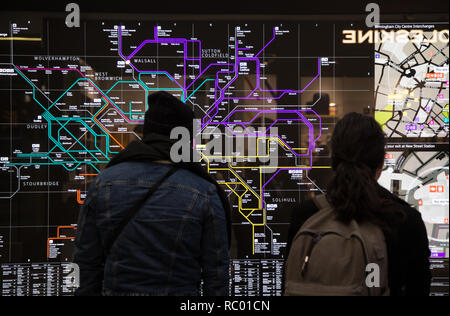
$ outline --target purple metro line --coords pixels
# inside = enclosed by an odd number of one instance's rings
[[[184,60],[183,64],[184,84],[182,87],[178,82],[169,72],[165,71],[158,70],[158,72],[163,73],[169,77],[177,86],[185,92],[199,79],[205,74],[207,70],[214,66],[228,66],[234,67],[234,64],[224,63],[211,63],[202,71],[202,58],[187,58],[187,43],[194,42],[198,43],[199,47],[199,56],[201,56],[201,40],[189,40],[182,38],[158,38],[158,28],[156,25],[154,28],[154,40],[146,40],[141,43],[128,57],[124,56],[122,50],[122,28],[123,27],[119,26],[119,41],[118,39],[119,47],[119,55],[125,60],[129,62],[128,64],[137,72],[143,72],[147,73],[153,71],[142,71],[137,68],[130,60],[147,44],[163,44],[168,43],[183,44],[184,48],[183,50]],[[186,61],[190,61],[195,60],[199,62],[199,69],[200,73],[190,84],[186,86]],[[228,73],[228,71],[220,71],[215,74],[224,73]],[[216,76],[216,85],[218,80]],[[233,73],[234,71],[229,72]]]
[[[312,153],[315,148],[316,141],[321,137],[321,118],[313,109],[297,110],[287,110],[283,109],[275,110],[241,110],[235,109],[230,113],[220,122],[213,122],[214,117],[219,113],[219,105],[225,100],[278,100],[287,94],[298,94],[302,93],[311,86],[311,84],[319,78],[321,74],[321,62],[319,57],[317,60],[317,73],[309,83],[301,90],[277,89],[263,90],[260,85],[261,75],[260,70],[261,66],[261,62],[259,57],[264,51],[277,37],[276,28],[273,28],[273,37],[252,57],[239,57],[239,51],[243,50],[247,51],[251,48],[239,48],[237,36],[235,38],[235,58],[234,63],[211,63],[204,70],[202,66],[201,49],[201,40],[189,40],[182,38],[162,38],[158,36],[158,26],[154,26],[154,39],[145,40],[141,43],[126,57],[122,51],[122,31],[123,27],[119,25],[118,36],[119,55],[138,73],[152,73],[152,71],[144,71],[137,68],[132,62],[132,58],[147,44],[182,44],[184,49],[183,52],[183,76],[183,84],[179,83],[172,74],[164,70],[158,70],[153,72],[164,74],[169,78],[182,90],[184,95],[187,95],[187,90],[191,88],[206,72],[214,66],[224,67],[215,73],[214,86],[214,102],[202,120],[200,131],[209,125],[224,125],[235,137],[244,136],[260,136],[276,138],[291,152],[297,157],[309,157],[309,164],[304,166],[286,167],[278,167],[278,169],[261,187],[262,192],[269,182],[282,170],[308,170],[312,169]],[[306,153],[301,153],[297,152],[290,146],[278,135],[267,134],[271,128],[281,121],[299,121],[307,126],[309,135],[308,140],[308,149]],[[225,97],[225,92],[238,79],[241,62],[254,62],[256,71],[256,86],[246,97]],[[257,117],[264,113],[271,114],[293,114],[298,118],[282,119],[276,119],[263,133],[253,132],[249,132],[248,128]],[[186,63],[193,60],[198,61],[199,67],[199,74],[192,80],[190,84],[186,85]],[[240,112],[258,112],[249,122],[235,122],[231,121],[232,116]],[[199,58],[187,58],[187,47],[188,43],[198,43],[198,54]],[[234,74],[233,78],[227,82],[223,88],[219,87],[219,74]],[[313,124],[302,114],[309,114],[315,117],[318,122],[318,132],[316,137]],[[244,128],[247,133],[237,135],[230,127],[234,125],[238,125]],[[258,96],[254,95],[257,91],[263,93],[270,93],[271,97]]]
[[[119,49],[121,56],[127,60],[131,60],[142,48],[147,44],[153,44],[166,43],[170,44],[172,43],[179,44],[183,44],[184,48],[184,65],[183,70],[184,74],[183,79],[184,82],[183,87],[179,85],[177,81],[171,76],[166,71],[165,73],[184,90],[186,90],[189,88],[182,88],[186,86],[186,61],[188,60],[187,53],[187,43],[191,42],[194,43],[194,42],[199,44],[199,52],[201,52],[201,42],[198,40],[189,40],[182,38],[158,38],[158,28],[156,25],[154,28],[154,40],[146,40],[141,43],[129,56],[125,58],[122,54],[121,43],[121,38],[122,26],[119,26],[119,36],[120,42],[119,40],[120,49]],[[137,71],[139,71],[130,61],[130,65]],[[199,58],[200,70],[201,72],[201,61]]]
[[[217,92],[219,91],[220,97],[214,104],[209,113],[224,99],[273,99],[275,98],[252,97],[253,93],[258,89],[263,92],[280,92],[278,99],[287,93],[301,93],[307,89],[320,75],[320,59],[318,59],[318,73],[303,89],[298,91],[290,90],[264,90],[260,89],[260,60],[256,57],[239,58],[236,53],[236,64],[216,63],[209,64],[185,89],[181,87],[185,91],[191,86],[211,67],[215,65],[224,66],[231,66],[234,70],[224,70],[216,72],[215,79],[215,94],[217,100]],[[275,137],[297,157],[301,157],[310,155],[315,146],[315,143],[320,136],[314,138],[314,127],[302,113],[311,113],[316,116],[319,122],[319,132],[321,129],[321,120],[317,113],[312,110],[259,110],[257,114],[248,122],[233,122],[229,120],[235,113],[244,112],[250,112],[255,110],[239,110],[235,109],[228,114],[222,122],[211,122],[213,115],[210,119],[202,128],[209,124],[218,125],[225,125],[226,128],[232,131],[233,135],[238,136],[231,130],[230,126],[238,124],[246,130],[253,121],[263,113],[285,113],[292,113],[300,118],[294,119],[278,119],[264,132],[263,136]],[[306,154],[298,153],[292,148],[278,135],[267,134],[271,127],[280,121],[300,121],[308,127],[309,133],[309,138],[308,151]],[[238,64],[242,61],[255,61],[257,66],[256,68],[257,86],[247,97],[241,98],[224,98],[224,92],[238,76]],[[121,34],[122,28],[120,25],[119,30],[119,54],[128,61],[139,52],[141,48],[150,43],[182,43],[185,48],[184,53],[185,61],[189,59],[186,54],[186,46],[188,42],[198,42],[199,54],[201,54],[201,40],[189,40],[177,38],[158,38],[158,27],[154,26],[154,40],[145,40],[126,58],[122,52]],[[115,105],[104,92],[89,80],[86,77],[81,71],[75,68],[17,68],[21,70],[34,71],[75,71],[106,99],[110,101],[110,103],[128,123],[132,123],[119,107]],[[235,78],[228,83],[222,90],[218,85],[218,76],[223,73],[236,73]],[[263,51],[276,37],[276,32],[274,27],[272,39],[254,56],[260,55]],[[247,134],[239,134],[239,136],[261,136],[260,134],[247,132]],[[178,83],[167,71],[161,71]],[[129,64],[137,71],[138,71],[130,61]],[[198,58],[200,66],[201,70],[201,58]],[[236,46],[237,50],[241,49]]]
[[[312,124],[305,117],[302,112],[311,113],[316,116],[319,121],[319,126],[321,127],[321,120],[315,111],[311,110],[260,110],[249,122],[221,122],[215,124],[220,124],[225,125],[228,130],[234,135],[237,136],[234,132],[228,125],[238,125],[243,126],[244,130],[248,131],[248,126],[258,117],[263,113],[267,114],[278,113],[289,113],[296,114],[301,118],[297,119],[277,119],[266,129],[262,135],[260,135],[260,132],[252,132],[239,134],[239,136],[257,136],[277,137],[295,156],[301,157],[308,156],[315,147],[316,141],[320,138],[321,134],[321,129],[320,127],[318,136],[314,139],[314,128]],[[278,121],[299,121],[305,124],[308,128],[309,133],[309,137],[308,152],[305,154],[298,153],[293,149],[281,138],[277,135],[267,134],[270,130]],[[256,112],[253,110],[234,110],[227,116],[226,120],[227,119],[237,112]]]
[[[101,171],[99,163],[107,163],[120,147],[124,148],[127,144],[118,142],[114,136],[123,132],[115,126],[116,117],[120,126],[142,124],[144,120],[132,119],[130,115],[139,108],[139,116],[148,107],[147,100],[142,99],[144,89],[146,97],[151,90],[176,90],[177,94],[182,93],[182,100],[195,105],[193,96],[206,82],[207,101],[198,105],[203,109],[199,135],[206,135],[212,129],[217,129],[220,133],[231,132],[226,136],[233,140],[248,136],[256,137],[258,146],[262,141],[270,155],[279,159],[268,164],[256,159],[239,161],[234,159],[244,155],[246,151],[221,157],[222,152],[209,153],[202,152],[203,161],[212,173],[234,192],[239,202],[235,207],[251,225],[253,250],[255,255],[255,241],[259,228],[268,225],[267,206],[272,192],[278,189],[278,179],[284,181],[286,173],[301,173],[316,168],[327,168],[328,166],[313,166],[313,154],[318,140],[321,136],[322,119],[314,110],[314,106],[282,106],[287,95],[299,94],[320,85],[321,59],[311,58],[315,73],[298,90],[286,89],[272,89],[265,78],[264,51],[286,31],[274,27],[269,41],[255,47],[237,26],[234,38],[229,38],[227,44],[231,53],[225,57],[212,60],[202,55],[202,39],[176,38],[157,25],[152,28],[153,38],[133,43],[134,37],[121,25],[111,35],[117,38],[118,55],[116,59],[122,60],[128,74],[132,74],[134,78],[121,80],[111,84],[99,85],[79,66],[29,68],[25,66],[15,68],[18,73],[32,85],[34,97],[37,90],[29,77],[35,72],[61,72],[65,76],[76,72],[76,81],[44,109],[56,117],[48,120],[58,122],[61,116],[82,132],[94,135],[95,145],[98,137],[105,137],[109,144],[115,141],[113,148],[103,154],[105,159],[75,161],[80,166]],[[70,97],[69,93],[77,93],[82,88],[99,101],[77,109],[87,113],[86,117],[79,117],[79,112],[59,113],[58,102],[71,103],[73,99],[60,99]],[[156,56],[157,64],[140,61],[140,57],[153,54],[156,45],[162,45],[167,49],[172,59]],[[120,83],[132,84],[140,94],[119,94],[113,90]],[[63,166],[74,162],[63,156],[59,160]],[[87,148],[73,148],[82,155],[86,151],[96,158]],[[194,142],[193,147],[201,152],[204,144]],[[70,134],[75,145],[82,138]],[[63,142],[60,138],[54,141],[57,146]],[[265,123],[264,116],[271,118],[270,123]],[[124,53],[123,40],[126,36],[127,40]],[[258,152],[253,158],[265,157]],[[208,159],[218,157],[213,163]],[[102,121],[103,115],[111,115]],[[257,130],[252,127],[265,126]],[[243,127],[239,131],[233,127]],[[264,103],[257,100],[269,100]],[[280,131],[274,132],[276,126]]]
[[[309,166],[283,167],[278,167],[274,173],[267,181],[262,184],[261,191],[261,201],[264,208],[265,203],[264,198],[264,189],[267,185],[270,182],[279,174],[281,170],[310,170],[313,168],[312,163],[312,152],[315,147],[316,142],[321,136],[321,118],[315,111],[311,110],[262,110],[249,121],[247,122],[221,122],[230,130],[233,135],[238,136],[227,126],[230,124],[234,124],[242,126],[246,131],[247,129],[246,124],[251,124],[261,113],[295,113],[301,118],[297,119],[277,119],[266,129],[262,136],[258,132],[246,134],[247,135],[257,136],[274,137],[281,141],[296,157],[309,157]],[[305,154],[298,153],[290,146],[278,135],[266,134],[278,121],[300,121],[308,127],[308,133],[309,137],[308,150]],[[301,113],[309,112],[314,114],[319,121],[319,134],[314,139],[314,127],[310,121]],[[233,110],[230,114],[226,119],[227,119],[236,112],[244,112],[255,111],[253,110]],[[240,136],[244,136],[242,133]]]
[[[261,100],[268,99],[275,100],[280,99],[287,93],[297,94],[302,93],[321,75],[321,65],[320,58],[317,59],[317,73],[313,79],[301,90],[264,90],[260,88],[260,59],[257,57],[276,39],[276,27],[273,28],[273,38],[253,57],[238,57],[238,51],[249,48],[239,48],[237,37],[235,44],[235,64],[225,63],[211,63],[202,71],[202,58],[187,58],[187,43],[198,43],[198,56],[201,56],[201,40],[189,40],[182,38],[162,38],[158,37],[158,26],[154,26],[154,39],[150,40],[145,40],[133,50],[131,54],[125,57],[122,51],[122,26],[118,26],[118,36],[119,54],[136,72],[142,72],[151,73],[151,71],[141,71],[130,61],[146,44],[155,44],[168,43],[183,44],[184,65],[183,74],[183,87],[168,71],[157,71],[166,75],[183,91],[184,95],[187,95],[187,90],[193,86],[205,73],[209,69],[214,66],[227,67],[232,67],[234,70],[223,70],[216,72],[215,81],[215,101],[207,113],[202,119],[202,124],[201,129],[212,122],[214,118],[218,113],[218,108],[220,103],[225,100]],[[256,64],[256,88],[245,97],[225,97],[225,91],[235,82],[239,75],[239,66],[241,61],[254,61]],[[190,84],[186,86],[186,60],[198,60],[200,73]],[[218,75],[224,73],[234,73],[235,75],[233,79],[229,81],[222,90],[218,84]],[[253,96],[257,89],[263,93],[279,93],[278,97],[265,97]],[[216,96],[219,91],[219,97]]]
[[[259,58],[254,57],[252,58],[237,58],[237,62],[244,61],[255,61],[257,65],[256,68],[256,81],[257,85],[253,91],[245,97],[224,97],[224,91],[236,80],[237,76],[231,81],[227,85],[222,91],[221,97],[214,103],[212,107],[208,112],[206,116],[202,119],[203,126],[211,122],[218,112],[218,107],[220,103],[224,100],[262,100],[266,99],[277,100],[282,98],[286,93],[299,94],[304,92],[316,79],[320,77],[321,70],[321,66],[320,59],[318,59],[318,72],[314,78],[301,90],[264,90],[260,88],[260,62]],[[256,90],[258,90],[263,93],[267,92],[272,94],[273,93],[279,93],[278,97],[252,97]],[[209,116],[209,120],[205,123],[205,119]],[[212,115],[209,114],[214,111],[216,112]]]

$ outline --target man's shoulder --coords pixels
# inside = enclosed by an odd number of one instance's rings
[[[155,171],[165,169],[165,166],[152,162],[126,161],[108,167],[101,172],[97,177],[97,181],[102,182],[122,181],[126,180],[131,179],[137,180],[148,179],[150,174],[155,174]]]
[[[174,165],[152,162],[128,161],[107,168],[99,174],[97,179],[98,183],[109,183],[129,181],[134,182],[153,182],[158,181],[160,177],[164,176]],[[202,195],[215,192],[215,185],[193,172],[179,167],[178,170],[168,179],[164,183],[168,185],[176,186],[178,190],[182,189],[193,190]]]
[[[182,187],[187,188],[191,190],[196,190],[199,194],[204,196],[214,194],[216,193],[216,186],[199,175],[187,169],[179,168],[171,179],[170,182],[177,184],[178,187]]]

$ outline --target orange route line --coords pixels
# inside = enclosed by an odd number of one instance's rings
[[[79,176],[96,176],[99,174],[97,173],[93,174],[79,174]]]
[[[105,102],[107,103],[93,118],[96,123],[114,140],[123,150],[125,147],[109,133],[96,119],[96,116],[100,114],[104,108],[105,108],[109,105],[109,101],[103,97],[102,97]]]
[[[57,229],[57,236],[59,239],[60,235],[60,229],[66,229],[71,228],[75,230],[77,230],[77,227],[75,226],[58,226]]]
[[[47,241],[47,258],[49,258],[49,248],[50,240],[64,240],[73,239],[76,237],[60,237],[60,229],[63,228],[71,228],[75,230],[77,230],[77,227],[75,226],[58,226],[57,229],[57,237],[48,238]]]
[[[77,190],[76,193],[77,191],[77,200],[78,204],[82,205],[83,203],[84,205],[84,200],[81,199],[81,190]]]

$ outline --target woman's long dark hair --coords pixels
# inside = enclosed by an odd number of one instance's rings
[[[359,222],[368,221],[378,225],[387,233],[402,215],[398,211],[388,206],[393,203],[393,199],[388,199],[380,194],[380,188],[377,182],[376,173],[383,165],[385,154],[385,136],[380,126],[373,118],[354,113],[348,113],[336,124],[331,142],[333,177],[328,187],[327,198],[333,206],[339,220],[346,222],[353,220]]]

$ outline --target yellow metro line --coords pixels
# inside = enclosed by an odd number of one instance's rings
[[[30,38],[24,37],[0,37],[0,41],[1,40],[7,41],[5,40],[14,41],[42,41],[42,38],[36,38],[28,37]]]
[[[210,163],[209,158],[251,158],[268,157],[266,156],[258,156],[254,157],[250,156],[246,157],[236,156],[207,156],[201,153],[202,157],[200,160],[206,159],[208,174],[210,170],[215,171],[228,171],[234,174],[239,182],[240,183],[235,182],[227,183],[228,182],[221,183],[226,185],[237,196],[239,201],[238,210],[241,215],[252,225],[252,242],[253,254],[255,254],[255,226],[264,226],[266,222],[266,211],[262,203],[263,196],[260,197],[253,193],[248,184],[240,180],[238,176],[233,169],[230,162],[228,164],[230,168],[210,168]],[[242,196],[249,191],[258,199],[259,209],[244,209],[242,206]],[[256,224],[249,219],[249,216],[257,210],[262,210],[263,214],[263,223],[259,224]],[[246,190],[242,195],[240,195],[228,185],[231,184],[239,184],[243,186]],[[264,137],[263,139],[276,139],[282,146],[287,147],[278,137]],[[235,169],[242,169],[251,168],[255,169],[270,168],[274,167],[235,167]],[[285,168],[294,169],[294,170],[309,168],[306,166],[295,166],[293,167],[282,167]],[[260,171],[260,182],[259,180],[260,195],[262,195],[262,174]],[[311,168],[331,168],[331,166],[314,166]],[[246,210],[250,210],[251,211],[247,216],[242,213]],[[305,148],[297,148],[293,150],[308,150]],[[267,149],[269,155],[270,146],[267,146],[268,150]],[[257,152],[259,152],[259,147],[258,147]],[[257,146],[260,144],[257,142]]]

